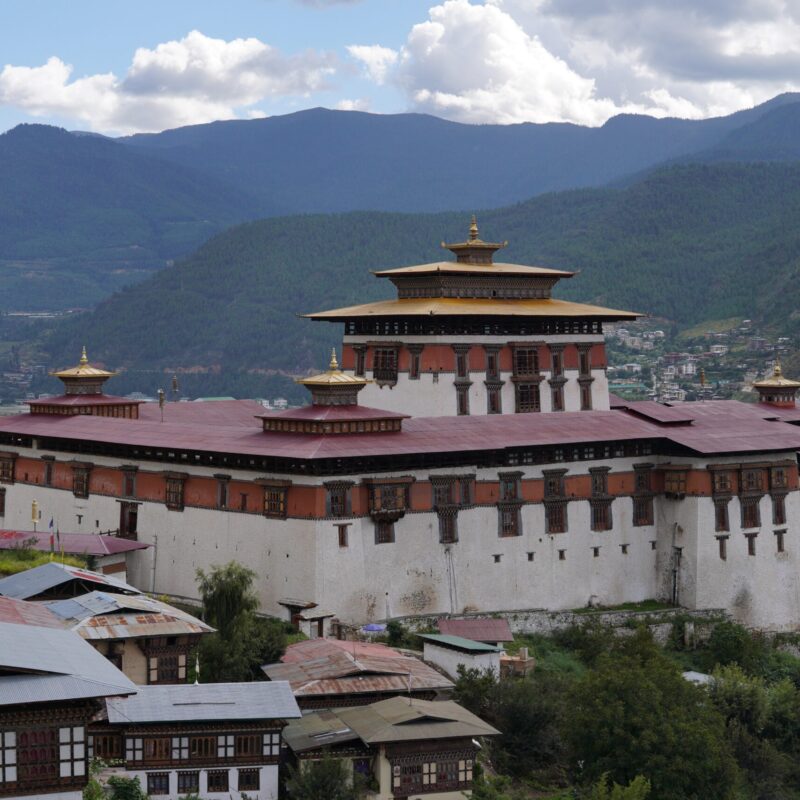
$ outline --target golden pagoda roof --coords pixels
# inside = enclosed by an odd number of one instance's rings
[[[303,317],[320,320],[333,320],[357,317],[434,316],[512,316],[535,317],[587,317],[603,319],[634,319],[642,315],[638,313],[549,298],[543,299],[448,298],[409,298],[382,301],[307,314]]]
[[[771,388],[778,388],[795,389],[800,388],[800,382],[788,379],[783,376],[782,369],[780,363],[776,363],[774,367],[773,374],[768,378],[753,383],[753,387],[757,389],[762,388],[768,389]]]
[[[296,383],[307,386],[316,387],[323,387],[327,386],[334,387],[344,386],[361,387],[365,386],[369,382],[367,379],[351,375],[344,372],[340,369],[334,348],[332,352],[328,371],[308,378],[296,380]]]
[[[508,242],[486,242],[479,238],[479,232],[476,217],[473,213],[471,221],[468,240],[463,242],[448,244],[442,241],[441,246],[454,252],[459,259],[463,257],[468,258],[470,253],[478,253],[485,250],[488,261],[483,261],[482,263],[491,265],[491,257],[492,253],[507,246]]]
[[[78,365],[74,367],[60,371],[49,373],[59,379],[96,379],[101,378],[106,379],[114,376],[118,373],[107,371],[94,367],[89,364],[85,345],[82,350],[82,354]]]
[[[399,275],[432,274],[438,273],[494,275],[510,275],[534,277],[538,276],[564,278],[572,277],[576,273],[548,268],[504,263],[478,264],[448,261],[450,262],[439,262],[385,270],[373,271],[373,274],[379,277]]]

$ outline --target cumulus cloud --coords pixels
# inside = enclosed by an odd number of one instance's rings
[[[121,79],[111,73],[72,79],[72,67],[55,57],[38,67],[5,66],[0,73],[0,103],[23,109],[35,115],[54,115],[78,120],[92,130],[119,133],[157,130],[250,114],[248,107],[269,97],[307,94],[326,87],[337,62],[333,55],[311,51],[288,56],[255,38],[226,40],[210,38],[195,30],[180,40],[163,43],[152,49],[138,48],[125,76]]]
[[[567,121],[597,125],[616,113],[627,112],[695,117],[723,114],[758,103],[784,91],[800,89],[800,4],[777,0],[591,0],[445,0],[428,11],[428,18],[413,27],[399,52],[377,45],[348,47],[350,54],[364,64],[367,74],[377,83],[390,83],[404,90],[413,108],[458,120],[472,122]]]
[[[398,62],[398,52],[390,48],[379,45],[352,45],[347,47],[348,53],[363,64],[368,75],[378,84],[384,83],[388,69]]]

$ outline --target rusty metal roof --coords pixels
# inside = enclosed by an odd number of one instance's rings
[[[214,629],[195,617],[158,599],[142,595],[130,596],[94,591],[78,597],[47,602],[46,606],[69,627],[87,640],[113,640],[171,635],[187,635],[211,633]]]
[[[488,643],[497,642],[508,642],[513,641],[513,637],[508,620],[504,618],[485,617],[481,618],[458,619],[440,618],[437,622],[439,632],[443,634],[461,637],[475,641]]]
[[[387,692],[398,693],[428,689],[444,690],[453,688],[453,683],[416,657],[405,656],[387,647],[388,655],[360,652],[355,648],[356,654],[334,644],[320,655],[308,651],[304,660],[293,660],[263,666],[263,670],[270,680],[288,680],[296,697],[357,694]],[[358,644],[347,642],[348,646]]]
[[[44,604],[4,597],[0,597],[0,622],[29,625],[41,627],[62,628],[62,623]]]

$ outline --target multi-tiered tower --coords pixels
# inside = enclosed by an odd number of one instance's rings
[[[603,322],[635,319],[635,313],[554,299],[551,292],[558,281],[574,274],[560,270],[494,262],[493,255],[507,244],[481,241],[474,216],[467,242],[442,245],[454,253],[457,260],[375,272],[377,277],[389,279],[397,288],[396,299],[311,314],[309,318],[344,323],[343,368],[355,376],[373,378],[361,394],[365,405],[420,416],[474,415],[609,409]]]

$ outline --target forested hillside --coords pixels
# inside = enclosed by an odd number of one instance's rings
[[[185,368],[225,372],[222,376],[192,380],[200,391],[251,392],[275,371],[294,373],[324,364],[327,348],[342,337],[340,326],[303,320],[298,314],[392,295],[392,285],[370,276],[368,270],[442,259],[439,241],[463,239],[469,219],[463,214],[417,215],[355,213],[343,215],[289,217],[244,224],[217,236],[192,256],[102,303],[95,312],[69,321],[56,330],[49,344],[53,364],[73,361],[78,344],[87,343],[93,356],[110,365],[150,370]],[[788,331],[800,325],[795,309],[800,261],[800,165],[773,164],[672,166],[626,189],[584,190],[547,195],[510,207],[478,214],[483,238],[510,241],[502,260],[581,271],[578,276],[559,285],[557,295],[655,314],[685,327],[707,319],[747,316]],[[118,389],[143,388],[135,372],[116,379]]]
[[[132,137],[121,141],[184,166],[204,172],[247,189],[286,214],[362,210],[425,212],[503,206],[550,191],[599,186],[666,161],[714,148],[732,132],[787,104],[798,106],[799,94],[784,94],[753,109],[707,120],[656,119],[648,116],[618,115],[597,129],[565,123],[498,125],[467,125],[420,114],[383,115],[316,109],[259,120],[218,122]]]
[[[90,307],[120,286],[131,283],[166,264],[167,260],[191,251],[212,235],[234,223],[265,213],[247,193],[229,188],[216,179],[99,136],[78,136],[54,127],[25,124],[0,136],[0,310],[60,309],[72,306]]]
[[[434,212],[505,206],[546,192],[636,180],[659,163],[686,160],[784,160],[798,158],[799,94],[785,94],[753,109],[719,118],[695,121],[620,115],[597,129],[567,124],[468,125],[417,114],[381,115],[316,109],[268,119],[220,122],[116,140],[77,134],[42,125],[22,125],[0,137],[0,310],[54,310],[91,307],[117,289],[136,282],[174,258],[187,255],[220,230],[243,221],[281,214],[364,211]]]

